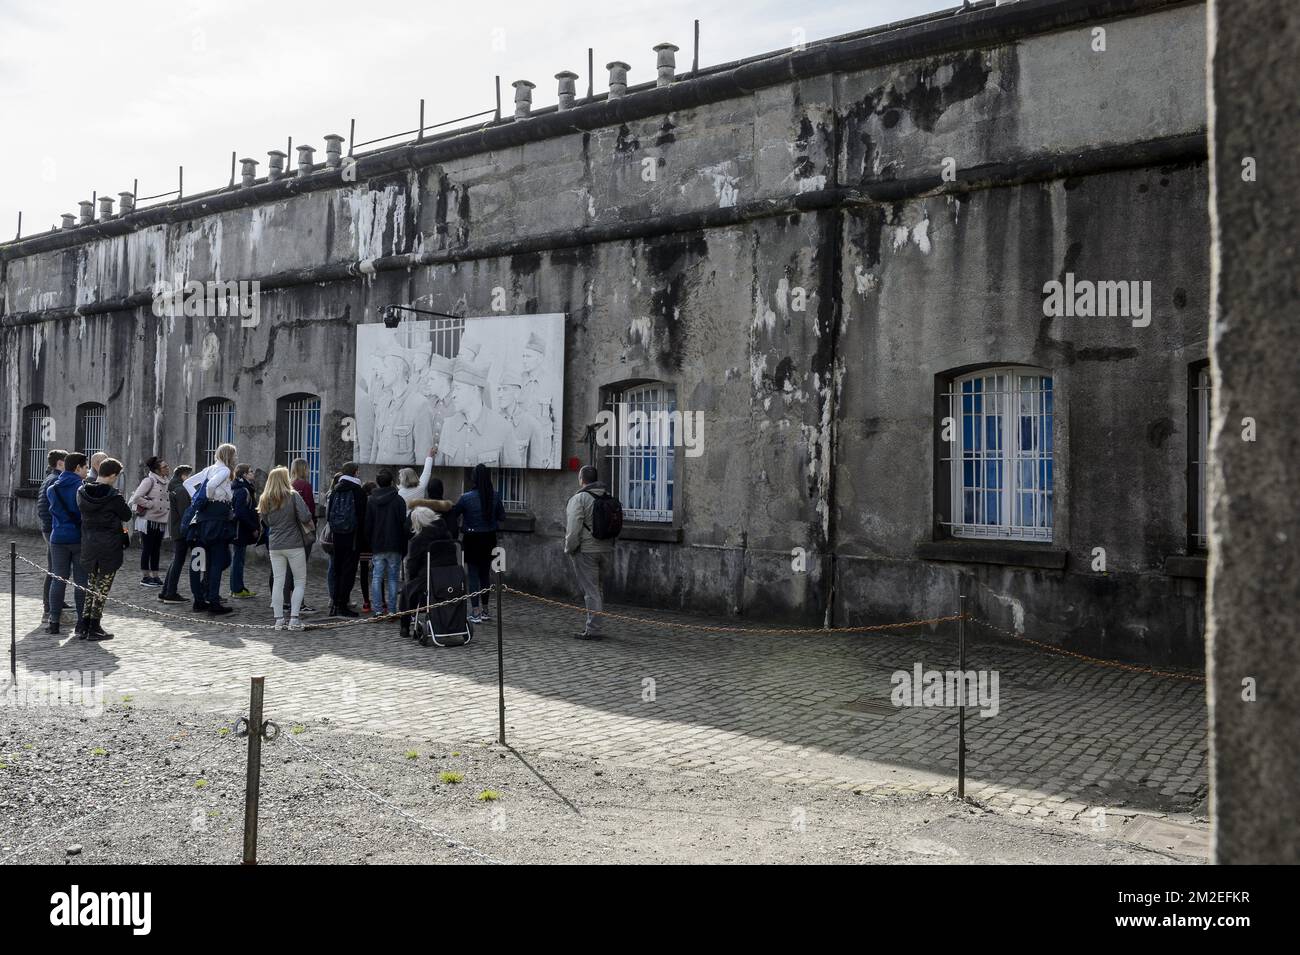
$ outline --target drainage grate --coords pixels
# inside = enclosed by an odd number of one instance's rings
[[[892,704],[876,702],[864,699],[858,699],[840,705],[838,709],[856,714],[876,716],[892,716],[898,711]]]

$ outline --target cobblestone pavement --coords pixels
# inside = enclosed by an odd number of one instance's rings
[[[672,767],[683,773],[750,774],[770,780],[882,793],[946,793],[955,789],[957,717],[955,708],[890,706],[893,672],[956,667],[956,624],[870,634],[774,635],[699,632],[654,624],[611,622],[610,636],[600,643],[572,640],[581,614],[507,593],[503,610],[508,741],[522,752],[590,756],[632,767]],[[414,739],[489,741],[497,732],[495,623],[466,649],[427,649],[402,639],[391,623],[299,632],[238,629],[236,623],[270,623],[266,563],[250,561],[246,580],[260,596],[232,603],[239,612],[193,625],[111,605],[104,622],[117,638],[99,645],[43,634],[38,572],[20,562],[17,606],[19,671],[102,670],[110,699],[129,694],[138,705],[177,706],[234,715],[246,712],[249,676],[265,675],[267,715],[283,724],[316,722]],[[1098,827],[1161,814],[1203,825],[1207,790],[1204,684],[1105,667],[992,638],[977,630],[967,636],[968,668],[999,673],[998,714],[984,717],[967,708],[967,794],[995,811]],[[156,590],[139,587],[130,552],[112,595],[142,606],[161,609]],[[675,623],[735,624],[729,621],[627,607],[609,609]],[[324,608],[323,566],[314,564],[308,602]],[[44,564],[40,538],[19,537],[19,553]],[[164,608],[188,616],[188,603]]]

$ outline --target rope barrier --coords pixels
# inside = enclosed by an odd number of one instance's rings
[[[854,626],[798,628],[768,628],[712,625],[661,620],[602,610],[599,617],[647,625],[702,632],[765,635],[818,635],[881,632],[942,624],[962,619],[961,613],[885,624]],[[967,618],[996,633],[1054,654],[1109,668],[1202,684],[1207,681],[1204,675],[1184,673],[1093,657],[1030,638],[967,613]],[[489,585],[475,592],[410,609],[381,615],[326,623],[307,624],[303,630],[331,630],[382,623],[490,594],[496,585]],[[134,604],[107,594],[99,594],[80,584],[54,574],[26,557],[17,554],[18,559],[43,574],[105,601],[158,617],[199,625],[213,625],[216,620],[174,613]],[[587,614],[585,606],[546,597],[503,584],[503,591],[535,602]],[[253,624],[221,619],[220,626],[251,630],[275,630],[274,624]]]
[[[1079,653],[1029,638],[1002,627],[990,623],[980,618],[972,617],[975,622],[989,629],[1023,643],[1029,644],[1049,652],[1097,665],[1121,670],[1198,683],[1206,683],[1205,675],[1182,673],[1098,658]]]
[[[961,619],[959,614],[880,625],[822,628],[765,628],[718,626],[657,620],[602,610],[596,616],[659,626],[710,632],[802,635],[844,633],[876,632],[949,622]],[[508,585],[503,585],[505,592],[513,593],[534,601],[587,613],[586,607],[549,598],[523,591]]]
[[[493,585],[489,586],[478,591],[431,604],[381,615],[344,620],[332,623],[310,624],[304,627],[309,630],[326,630],[381,623],[407,616],[411,616],[439,607],[454,604],[476,597],[480,597],[492,591]],[[155,616],[200,625],[212,625],[216,618],[203,618],[174,613],[134,604],[108,594],[100,594],[85,586],[52,573],[22,555],[17,555],[19,560],[39,569],[51,578],[82,591],[89,596]],[[222,619],[220,626],[252,630],[275,630],[274,624],[252,624]]]
[[[341,770],[294,738],[291,733],[283,737],[312,759],[323,765],[330,771],[375,800],[393,810],[411,822],[443,839],[451,846],[493,865],[506,864],[503,860],[493,857],[442,831],[434,828],[391,801],[371,790]]]

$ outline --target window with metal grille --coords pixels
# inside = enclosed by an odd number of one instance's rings
[[[494,468],[490,469],[495,494],[499,496],[505,511],[509,513],[526,513],[528,509],[526,482],[526,470],[519,468]],[[473,469],[463,469],[462,491],[471,490]]]
[[[611,394],[608,408],[613,412],[618,423],[615,446],[609,449],[608,458],[612,475],[612,485],[623,506],[625,517],[630,520],[672,523],[675,494],[675,458],[674,449],[679,423],[676,416],[675,389],[663,383],[655,382],[636,386]]]
[[[41,404],[27,406],[23,413],[23,482],[30,485],[39,485],[44,478],[48,463],[49,442],[53,437],[53,420],[48,406]]]
[[[75,425],[75,447],[89,458],[98,453],[105,451],[107,443],[106,434],[106,407],[98,403],[83,403],[77,407]]]
[[[321,403],[318,396],[306,394],[295,394],[278,399],[276,464],[288,467],[297,457],[307,460],[310,482],[314,493],[320,492],[321,446]]]
[[[201,400],[198,406],[197,426],[198,430],[196,443],[197,453],[195,467],[201,469],[209,466],[214,463],[217,448],[226,443],[234,443],[235,423],[235,405],[233,401],[218,396]]]
[[[502,468],[497,470],[494,475],[495,486],[501,498],[504,509],[508,512],[520,513],[527,511],[526,472],[523,468]]]
[[[1207,362],[1192,369],[1192,375],[1190,400],[1191,439],[1189,443],[1190,461],[1189,488],[1189,530],[1193,549],[1204,550],[1208,548],[1208,504],[1207,481],[1209,431],[1212,393],[1209,366]]]
[[[396,330],[397,339],[404,348],[419,351],[429,350],[433,353],[451,359],[458,356],[465,325],[465,319],[434,318],[427,321],[403,321]]]
[[[1039,370],[1012,367],[985,370],[953,379],[944,395],[949,420],[946,463],[950,489],[950,519],[945,522],[954,536],[1048,541],[1052,540],[1054,489],[1053,378]]]

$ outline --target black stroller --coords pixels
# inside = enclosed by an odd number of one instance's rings
[[[458,602],[432,607],[401,619],[401,633],[409,637],[413,626],[415,637],[422,646],[455,647],[464,646],[472,640],[473,627],[469,620],[466,575],[460,560],[460,545],[449,540],[440,542],[435,549],[441,553],[436,565],[434,550],[424,555],[423,568],[412,567],[407,560],[407,581],[403,589],[401,609],[405,610],[459,598]]]

